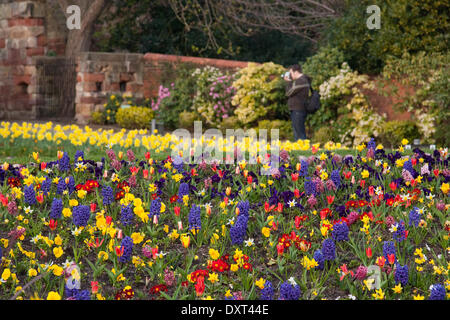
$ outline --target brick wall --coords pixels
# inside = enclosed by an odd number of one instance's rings
[[[33,119],[36,115],[35,101],[36,95],[36,83],[35,78],[36,70],[33,57],[45,55],[48,51],[48,41],[46,24],[49,20],[47,16],[47,3],[45,0],[23,1],[15,0],[0,0],[0,119]],[[60,49],[58,53],[63,53]]]
[[[180,64],[187,63],[199,67],[210,65],[222,69],[233,69],[246,67],[249,63],[228,60],[187,57],[149,53],[144,55],[140,54],[87,52],[79,55],[77,63],[76,110],[76,119],[78,123],[87,123],[92,112],[102,110],[103,106],[107,101],[109,95],[113,94],[117,95],[130,94],[137,98],[157,98],[159,87],[163,82],[173,80],[165,71],[168,65],[175,70]]]

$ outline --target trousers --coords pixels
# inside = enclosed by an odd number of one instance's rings
[[[306,115],[307,115],[305,110],[291,110],[291,117],[292,125],[294,136],[294,141],[298,141],[300,139],[305,140],[303,139],[307,139],[306,135],[305,126]]]

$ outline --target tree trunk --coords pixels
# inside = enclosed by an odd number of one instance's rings
[[[76,4],[80,6],[81,12],[81,30],[69,30],[65,53],[67,57],[76,57],[80,52],[89,51],[95,22],[106,7],[110,5],[111,1],[101,0],[79,0]],[[70,3],[66,0],[57,0],[66,17],[68,17],[66,10],[72,3]]]

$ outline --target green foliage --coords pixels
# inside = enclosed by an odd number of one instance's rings
[[[180,64],[176,70],[176,79],[171,87],[170,96],[162,100],[159,105],[157,113],[157,118],[164,123],[165,128],[170,130],[177,128],[179,121],[179,116],[182,111],[192,111],[192,106],[193,98],[195,95],[195,78],[191,76],[194,70],[192,66],[188,64]]]
[[[332,128],[328,126],[324,126],[315,131],[314,130],[313,138],[311,139],[313,143],[321,143],[321,145],[323,145],[330,141],[336,141],[336,136],[335,138],[334,133]]]
[[[379,141],[383,146],[388,147],[398,147],[401,143],[402,139],[405,138],[410,141],[412,141],[415,139],[420,138],[418,127],[414,121],[406,120],[394,120],[390,121],[386,121],[382,127],[382,132],[379,137]]]
[[[207,126],[217,126],[225,118],[227,118],[234,114],[235,106],[232,105],[232,98],[235,92],[235,88],[232,87],[232,84],[235,79],[235,74],[230,74],[230,72],[224,72],[217,68],[211,66],[207,66],[202,69],[198,68],[193,72],[192,77],[194,77],[196,82],[196,92],[192,107],[194,111]]]
[[[416,88],[414,94],[403,98],[403,102],[394,106],[401,110],[414,111],[419,123],[423,128],[421,133],[427,137],[428,133],[433,134],[437,144],[444,146],[448,146],[450,142],[448,138],[448,125],[450,114],[449,106],[450,102],[449,96],[450,90],[450,53],[427,53],[422,51],[414,55],[406,53],[400,58],[390,57],[383,71],[383,76],[387,79],[399,79],[405,84]],[[424,114],[427,114],[434,119],[434,125],[428,126],[429,128],[423,126],[424,119]]]
[[[119,109],[116,114],[116,120],[118,125],[123,128],[130,129],[149,129],[151,126],[151,121],[154,117],[154,111],[149,108],[143,107],[132,107],[124,109]]]
[[[101,125],[105,123],[105,119],[104,114],[103,112],[96,111],[91,114],[91,118],[90,121],[91,123]]]
[[[115,1],[116,10],[112,10],[103,15],[101,21],[102,28],[95,32],[92,50],[108,52],[123,51],[145,53],[149,52],[169,54],[250,61],[263,63],[269,61],[285,65],[294,64],[312,54],[312,43],[302,38],[263,28],[254,28],[252,35],[248,36],[243,36],[233,32],[233,30],[222,23],[213,28],[213,32],[220,48],[211,47],[211,40],[204,31],[193,28],[187,29],[177,18],[167,1],[143,0],[127,0],[125,1]]]
[[[421,0],[386,0],[377,4],[381,11],[381,29],[368,30],[366,22],[370,15],[366,13],[366,8],[374,3],[369,0],[347,0],[346,8],[341,17],[331,22],[325,34],[327,43],[343,51],[346,60],[352,68],[364,73],[379,73],[382,69],[388,56],[392,55],[400,58],[404,52],[414,53],[419,51],[434,52],[447,51],[448,44],[449,15],[444,13],[449,11],[449,1]]]
[[[233,83],[233,87],[237,90],[233,98],[232,103],[236,108],[235,113],[239,120],[245,125],[250,126],[262,118],[283,119],[288,119],[288,109],[286,104],[285,87],[284,80],[281,79],[281,74],[286,71],[283,66],[270,62],[258,65],[251,62],[246,68],[241,69],[238,73],[238,79]]]
[[[328,46],[324,46],[319,49],[316,54],[310,57],[303,63],[302,68],[304,73],[308,75],[312,78],[312,84],[314,88],[318,88],[321,84],[330,78],[339,74],[341,66],[345,62],[344,55],[339,49],[330,47]]]
[[[279,120],[263,120],[258,122],[258,124],[257,131],[259,135],[259,130],[263,129],[267,130],[267,138],[269,139],[271,136],[271,130],[274,129],[278,129],[279,131],[279,139],[292,139],[293,135],[292,126],[291,121]]]
[[[179,124],[180,128],[184,128],[189,129],[194,127],[194,122],[196,119],[196,114],[193,112],[186,111],[182,111],[179,115]]]

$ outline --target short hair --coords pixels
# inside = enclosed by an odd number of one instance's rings
[[[292,71],[297,71],[301,73],[302,71],[302,69],[300,65],[299,64],[295,64],[289,67],[291,68],[288,68],[294,70]]]

